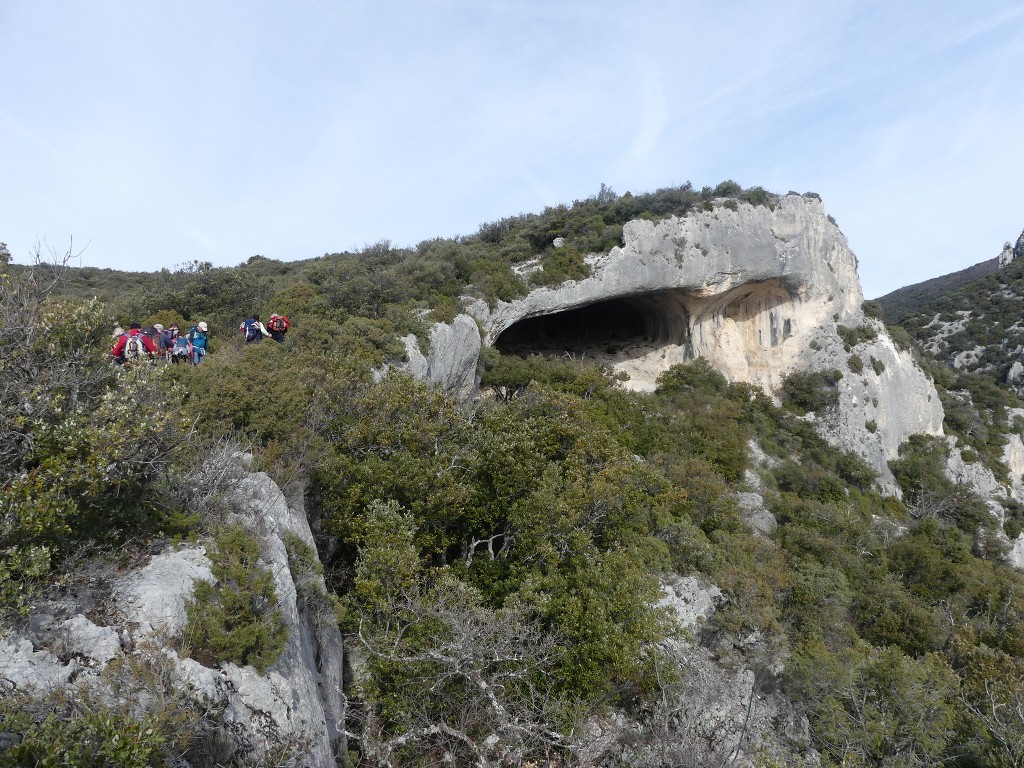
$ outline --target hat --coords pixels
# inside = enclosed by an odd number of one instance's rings
[[[197,325],[198,330],[202,332],[207,332],[208,328],[207,324],[204,322],[199,322]]]
[[[129,330],[136,329],[141,329],[141,324],[137,322],[134,322],[129,325]]]
[[[114,337],[115,336],[120,336],[124,334],[125,332],[123,328],[119,326],[116,326],[113,332]]]
[[[163,331],[165,327],[161,324],[157,323],[158,324],[154,324],[154,328],[158,331]]]

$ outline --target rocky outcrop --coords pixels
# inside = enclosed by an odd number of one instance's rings
[[[583,729],[584,746],[576,755],[581,765],[614,766],[628,765],[640,768],[660,768],[667,765],[755,765],[767,762],[780,765],[817,765],[819,757],[811,747],[809,724],[771,682],[773,673],[763,668],[759,674],[742,663],[722,663],[714,651],[697,641],[702,626],[714,613],[724,597],[718,588],[694,578],[674,576],[662,583],[664,598],[660,604],[677,619],[682,632],[660,644],[664,659],[672,668],[676,681],[666,684],[650,718],[643,723],[632,720],[620,712],[590,719]]]
[[[480,332],[475,320],[469,314],[460,314],[450,323],[438,323],[432,326],[426,356],[420,350],[417,337],[411,334],[404,338],[408,360],[407,368],[416,377],[439,386],[449,393],[464,398],[471,395],[478,383],[477,365],[481,348]]]
[[[1009,265],[1014,259],[1016,254],[1015,254],[1014,249],[1009,241],[1006,241],[1000,253],[997,258],[999,268],[1001,269]]]
[[[855,321],[857,329],[870,329],[860,335],[863,340],[848,346],[839,335],[835,324],[827,324],[821,328],[806,356],[808,369],[839,371],[842,375],[837,384],[839,399],[835,410],[813,416],[819,431],[836,446],[859,455],[878,473],[882,487],[891,494],[898,492],[887,462],[898,457],[899,446],[912,434],[941,435],[944,412],[933,383],[918,366],[909,351],[898,349],[879,321],[862,317]]]
[[[485,331],[484,343],[508,352],[565,354],[602,363],[628,376],[627,388],[653,390],[658,375],[674,364],[703,356],[731,380],[751,382],[777,395],[786,375],[797,370],[838,370],[845,373],[839,384],[840,401],[835,413],[814,415],[826,436],[840,448],[858,453],[878,472],[887,491],[897,492],[887,465],[909,434],[941,434],[943,411],[933,385],[907,352],[897,349],[881,324],[864,317],[855,257],[843,235],[817,198],[788,194],[769,207],[719,200],[709,209],[659,221],[635,220],[623,226],[623,246],[588,257],[591,276],[552,287],[538,287],[516,302],[499,302],[492,308],[478,301],[467,307]],[[838,331],[868,325],[875,336],[859,343],[855,352],[870,364],[865,373],[849,374],[848,351]],[[450,379],[441,366],[469,370],[468,354],[439,353],[421,375],[437,382]],[[467,384],[468,375],[453,373],[451,378]],[[539,261],[524,268],[540,269]]]
[[[487,343],[513,351],[569,346],[629,374],[630,388],[652,389],[658,374],[673,364],[702,355],[729,377],[776,389],[785,374],[801,365],[804,351],[819,328],[835,318],[845,322],[860,316],[862,299],[854,254],[817,199],[792,195],[782,198],[771,208],[740,203],[730,207],[720,201],[712,209],[658,221],[634,220],[623,227],[624,246],[590,258],[591,276],[550,288],[538,288],[513,303],[499,302],[483,321]]]
[[[212,580],[210,565],[202,545],[171,548],[153,555],[143,567],[116,578],[110,592],[105,625],[98,625],[75,610],[83,607],[67,600],[50,613],[38,614],[27,631],[10,635],[0,643],[0,670],[7,686],[22,693],[41,695],[53,690],[102,689],[106,684],[100,673],[113,659],[135,657],[167,666],[171,689],[181,692],[202,711],[219,713],[215,721],[217,748],[232,759],[260,765],[272,752],[279,755],[291,745],[298,755],[291,764],[315,768],[336,766],[336,755],[344,744],[341,735],[345,704],[342,688],[342,641],[334,615],[322,612],[313,593],[326,595],[322,575],[292,572],[285,542],[291,534],[312,547],[314,542],[301,502],[289,502],[267,474],[243,474],[233,492],[239,519],[260,538],[264,564],[274,576],[280,611],[290,632],[281,655],[264,674],[228,661],[208,668],[177,650],[186,622],[185,605],[197,580]]]

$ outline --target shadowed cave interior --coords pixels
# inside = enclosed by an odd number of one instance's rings
[[[687,314],[680,291],[662,291],[626,297],[619,297],[555,313],[524,318],[501,333],[494,342],[494,347],[503,353],[524,356],[531,354],[612,355],[628,350],[640,353],[665,344],[684,344],[688,341]]]
[[[527,317],[513,324],[497,336],[492,345],[502,353],[523,356],[534,354],[597,358],[615,362],[640,357],[665,346],[685,347],[688,355],[692,355],[694,345],[704,344],[703,334],[717,331],[717,323],[709,323],[708,319],[716,317],[731,320],[734,326],[744,326],[761,349],[778,346],[793,333],[791,317],[782,307],[794,300],[794,289],[775,279],[744,284],[722,294],[709,296],[680,289],[669,289],[613,298],[550,314]],[[690,333],[702,334],[696,341]]]

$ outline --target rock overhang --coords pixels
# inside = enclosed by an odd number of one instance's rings
[[[747,322],[763,313],[769,313],[769,323],[758,344],[762,347],[776,346],[793,333],[792,318],[772,314],[772,310],[798,300],[803,284],[798,280],[783,277],[742,284],[722,292],[699,288],[678,287],[623,294],[525,315],[501,330],[494,329],[491,345],[504,353],[575,353],[597,348],[608,350],[642,346],[656,348],[668,346],[685,347],[687,355],[694,355],[694,337],[703,335],[703,325],[720,317],[736,322]]]
[[[815,330],[837,318],[847,320],[861,316],[861,296],[855,258],[835,223],[827,217],[819,200],[792,195],[781,198],[771,207],[739,203],[735,209],[725,205],[659,221],[635,220],[623,226],[623,246],[587,257],[592,273],[584,279],[536,289],[514,302],[499,302],[480,317],[485,343],[505,352],[583,355],[628,376],[627,388],[652,389],[659,374],[673,365],[703,355],[733,380],[744,380],[774,391],[786,373],[807,363],[802,353]]]

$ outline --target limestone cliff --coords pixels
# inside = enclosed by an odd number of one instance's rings
[[[838,411],[814,416],[825,434],[836,446],[856,452],[881,474],[883,485],[894,492],[886,461],[896,457],[899,444],[914,432],[941,434],[942,408],[933,386],[908,353],[898,350],[880,324],[864,318],[856,259],[845,238],[817,198],[789,194],[768,207],[723,200],[684,216],[657,221],[635,220],[623,226],[623,246],[588,257],[591,274],[583,279],[535,289],[523,298],[489,307],[478,300],[466,308],[483,328],[483,343],[507,352],[564,354],[605,364],[629,376],[625,386],[639,390],[653,390],[658,375],[676,363],[703,356],[731,380],[751,382],[776,395],[786,375],[797,370],[841,370]],[[476,366],[475,340],[461,354],[432,352],[429,379],[458,381],[462,393]],[[855,351],[873,363],[867,374],[847,370],[850,352],[839,335],[840,327],[854,328],[869,325],[877,332]],[[521,267],[524,273],[541,268],[538,261]]]

